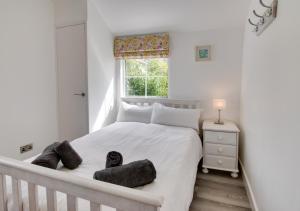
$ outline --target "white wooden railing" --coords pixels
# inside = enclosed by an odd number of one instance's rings
[[[12,189],[13,211],[22,211],[22,202],[21,181],[27,182],[28,188],[29,210],[32,211],[39,211],[38,203],[39,197],[37,189],[39,185],[46,188],[47,204],[47,211],[57,211],[57,191],[62,192],[67,194],[67,211],[77,211],[77,200],[80,198],[90,201],[90,211],[100,211],[100,206],[105,205],[114,208],[118,211],[158,211],[162,205],[163,201],[162,197],[156,196],[149,193],[138,190],[84,178],[63,172],[34,165],[24,162],[0,156],[0,211],[7,211],[7,206],[6,175],[11,176],[12,180]]]

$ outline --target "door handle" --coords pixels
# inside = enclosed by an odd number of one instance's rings
[[[83,92],[81,93],[75,93],[74,95],[85,97],[87,95]]]

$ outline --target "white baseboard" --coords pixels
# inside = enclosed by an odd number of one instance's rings
[[[240,159],[239,162],[241,167],[242,175],[245,186],[250,203],[251,207],[252,207],[252,211],[259,211],[256,200],[254,195],[253,190],[250,183],[249,179],[245,170],[245,168],[242,162],[241,161]]]

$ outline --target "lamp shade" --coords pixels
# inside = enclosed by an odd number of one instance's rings
[[[218,110],[222,110],[225,109],[226,105],[226,101],[223,99],[214,99],[213,102],[213,107]]]

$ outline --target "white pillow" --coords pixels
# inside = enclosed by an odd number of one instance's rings
[[[150,123],[151,119],[152,111],[152,106],[142,106],[132,105],[125,102],[121,102],[119,109],[117,120],[119,122],[133,122]]]
[[[200,109],[193,109],[177,108],[167,107],[161,104],[157,103],[153,104],[153,110],[151,119],[151,123],[167,125],[184,127],[191,128],[192,128],[198,131],[199,127]]]

